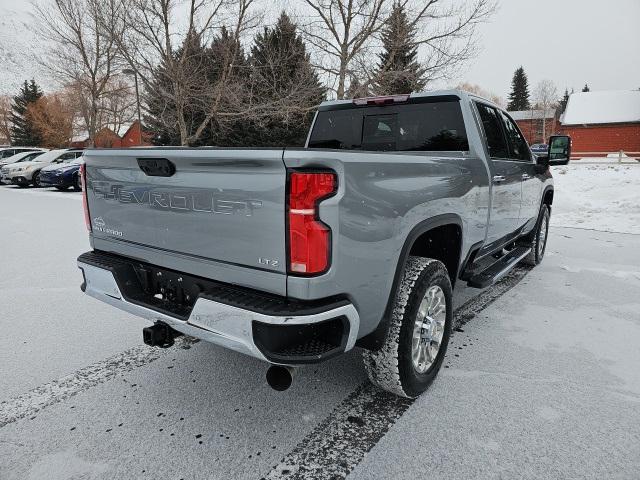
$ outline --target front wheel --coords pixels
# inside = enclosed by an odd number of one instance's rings
[[[418,257],[409,257],[395,297],[389,328],[385,342],[379,350],[365,352],[363,356],[366,371],[372,383],[390,392],[403,397],[415,398],[425,391],[436,376],[443,362],[452,328],[452,289],[448,273],[443,263],[434,259]]]
[[[546,204],[542,206],[540,211],[538,221],[536,225],[530,245],[531,247],[531,252],[524,259],[524,263],[533,266],[538,265],[543,259],[546,249],[550,217],[550,209]]]
[[[81,175],[77,174],[74,176],[73,183],[73,190],[77,192],[82,190],[81,179],[80,181],[80,176]]]

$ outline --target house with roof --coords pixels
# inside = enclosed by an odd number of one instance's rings
[[[545,109],[547,110],[529,109],[531,110],[513,111],[509,111],[508,113],[518,125],[521,131],[529,144],[546,143],[549,137],[558,131],[558,124],[557,120],[556,109]]]
[[[633,154],[629,156],[640,156],[640,90],[628,91],[596,91],[573,93],[570,97],[564,113],[560,119],[560,133],[572,136],[572,156],[582,157],[595,156],[604,156],[608,154],[621,151]]]
[[[142,130],[140,123],[136,120],[130,126],[123,128],[119,132],[115,132],[111,129],[106,127],[97,132],[94,143],[95,147],[100,148],[125,148],[139,146],[151,146],[150,138],[150,134]],[[87,132],[75,137],[70,141],[70,147],[85,148],[90,144]]]

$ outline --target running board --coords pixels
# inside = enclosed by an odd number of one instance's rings
[[[474,288],[485,288],[495,283],[503,277],[510,271],[525,257],[531,252],[531,247],[517,247],[499,259],[485,270],[474,275],[468,280],[467,285]]]

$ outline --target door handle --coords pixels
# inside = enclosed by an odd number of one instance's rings
[[[522,174],[522,180],[527,180],[531,178],[531,176],[529,176],[529,175],[525,173],[526,174]]]
[[[501,175],[496,175],[494,176],[493,177],[493,181],[494,183],[498,183],[502,182],[506,180],[506,177]]]

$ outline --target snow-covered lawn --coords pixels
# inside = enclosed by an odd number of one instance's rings
[[[606,231],[640,234],[640,163],[632,164],[582,164],[572,161],[567,167],[553,167],[555,190],[553,206],[552,225],[585,228]]]

